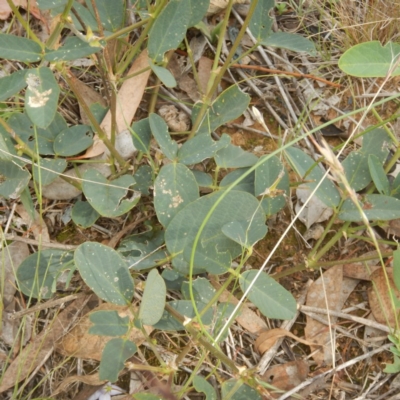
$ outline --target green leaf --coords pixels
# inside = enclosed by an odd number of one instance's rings
[[[370,131],[363,135],[363,141],[361,149],[361,153],[368,155],[372,154],[378,157],[382,164],[385,162],[392,144],[393,143],[391,138],[385,130],[380,128],[377,128]]]
[[[167,227],[170,222],[179,211],[187,205],[199,198],[199,189],[195,178],[190,170],[182,164],[177,163],[175,164],[168,164],[162,167],[154,183],[154,204],[158,219],[164,227]]]
[[[272,215],[276,213],[286,205],[286,198],[289,194],[289,178],[288,173],[281,161],[276,157],[265,156],[269,158],[258,167],[255,169],[255,194],[258,196],[263,195],[261,202],[263,208],[266,215]]]
[[[25,79],[28,86],[25,93],[25,109],[27,114],[33,123],[39,127],[44,129],[48,127],[54,119],[57,109],[60,90],[59,86],[50,68],[46,67],[40,67],[35,69],[31,69],[25,74]]]
[[[340,57],[338,65],[344,72],[350,75],[364,78],[369,77],[386,77],[390,71],[392,76],[396,76],[400,75],[400,68],[399,64],[393,71],[392,69],[400,55],[400,44],[389,42],[383,47],[379,41],[372,41],[370,42],[360,43],[350,48]]]
[[[126,305],[131,302],[134,292],[134,283],[126,264],[119,254],[111,248],[99,243],[89,242],[85,242],[78,247],[75,252],[74,260],[83,280],[99,297],[108,302],[120,305]]]
[[[164,53],[172,49],[176,49],[184,38],[191,19],[191,5],[189,1],[185,0],[171,0],[163,9],[155,21],[149,34],[148,47],[149,56],[156,62],[163,62]]]
[[[28,171],[18,165],[12,161],[0,159],[0,195],[8,199],[15,199],[19,197],[29,183],[31,176]]]
[[[217,395],[212,385],[207,382],[206,379],[201,376],[197,375],[196,375],[193,380],[193,385],[197,392],[200,392],[205,394],[206,396],[206,400],[217,400]]]
[[[232,221],[222,226],[222,231],[227,237],[236,242],[243,247],[248,249],[252,247],[254,243],[255,243],[267,234],[267,226],[265,225],[263,226],[258,224],[254,229],[251,222],[249,226],[248,221]]]
[[[179,322],[168,312],[164,309],[163,315],[161,319],[157,324],[153,325],[154,328],[159,330],[174,331],[184,330],[184,326]],[[167,303],[169,305],[179,312],[182,315],[190,319],[194,318],[196,316],[191,300],[178,300]],[[210,325],[213,320],[213,309],[208,309],[202,316],[202,323],[205,325]],[[200,313],[205,306],[204,302],[196,304],[196,305]]]
[[[133,123],[131,128],[133,132],[132,135],[133,143],[136,149],[144,153],[148,153],[149,149],[150,149],[151,133],[149,118],[145,118],[141,120]]]
[[[202,187],[207,188],[212,186],[213,185],[213,181],[211,176],[207,173],[202,171],[194,170],[196,169],[191,169],[191,171],[193,174],[199,187]]]
[[[139,317],[144,325],[155,325],[161,318],[163,314],[166,300],[166,286],[163,278],[161,277],[156,269],[150,271],[147,277],[144,291],[139,311]]]
[[[134,189],[140,192],[144,195],[148,196],[149,194],[149,189],[153,184],[153,179],[152,168],[148,165],[141,165],[135,173],[134,178],[136,182],[134,186]]]
[[[396,373],[400,372],[400,357],[394,355],[394,363],[392,364],[386,364],[386,366],[384,370],[382,371],[385,373]]]
[[[15,36],[11,34],[6,34],[0,33],[0,58],[8,60],[11,60],[29,63],[36,62],[40,61],[42,57],[42,49],[40,45],[33,40],[21,37]]]
[[[255,194],[254,189],[255,179],[255,175],[254,170],[244,178],[235,186],[235,190],[244,191],[249,193],[253,195]],[[220,184],[220,188],[223,189],[228,187],[250,169],[248,168],[241,168],[233,171],[229,173],[221,180]]]
[[[178,160],[183,164],[187,165],[191,165],[199,163],[208,158],[214,157],[215,153],[219,150],[229,145],[231,138],[226,133],[221,136],[220,140],[216,141],[212,140],[211,135],[207,134],[202,135],[198,135],[187,141],[181,147],[178,152]]]
[[[124,369],[124,365],[125,361],[131,357],[136,353],[137,349],[136,345],[133,342],[119,338],[115,338],[107,342],[102,354],[102,358],[100,364],[99,372],[99,376],[100,380],[104,380],[112,382],[116,382],[118,378],[118,374]]]
[[[22,162],[15,157],[15,158],[12,156],[17,156],[17,154],[16,150],[14,146],[14,143],[10,135],[1,124],[0,126],[0,159],[12,161],[13,159],[19,166],[24,166],[25,164],[26,163]]]
[[[151,131],[156,140],[159,145],[161,150],[166,157],[172,161],[176,159],[178,151],[178,144],[173,140],[172,140],[168,131],[168,127],[164,120],[157,114],[151,113],[149,119]]]
[[[27,70],[20,70],[11,74],[11,75],[0,78],[0,102],[8,99],[16,94],[26,87],[26,83],[24,78]],[[1,34],[0,39],[1,41]]]
[[[164,241],[164,231],[155,232],[151,230],[142,233],[131,235],[123,239],[118,249],[118,251],[124,259],[129,267],[136,271],[140,271],[144,269],[148,269],[155,266],[159,261],[164,259],[168,256],[163,248]]]
[[[69,269],[73,268],[72,261],[73,257],[72,253],[53,249],[47,249],[32,254],[25,259],[20,265],[16,274],[19,287],[22,292],[27,296],[36,298],[47,299],[51,298],[55,290],[55,281],[62,271],[66,269],[70,266]]]
[[[36,130],[26,113],[20,114],[15,112],[8,121],[10,126],[19,136],[29,148],[35,152],[38,151],[40,155],[54,155],[54,142],[55,138],[60,132],[68,127],[64,119],[60,114],[56,113],[55,117],[49,126],[45,129],[37,128]]]
[[[138,394],[133,394],[133,399],[138,400],[164,400],[159,396],[157,394],[157,396],[150,393],[136,393]]]
[[[161,66],[155,65],[149,58],[149,63],[151,68],[154,73],[166,87],[172,88],[177,86],[177,83],[174,77],[171,72],[167,69]]]
[[[267,38],[261,41],[261,45],[286,49],[291,51],[298,52],[306,52],[315,56],[316,50],[314,43],[310,40],[302,35],[284,32],[272,32]]]
[[[233,120],[241,116],[248,106],[250,101],[250,96],[241,91],[237,85],[233,85],[221,93],[213,103],[207,112],[204,119],[197,132],[197,135],[206,133],[208,134],[220,126]],[[192,121],[194,122],[202,105],[197,102],[192,111]]]
[[[67,2],[67,0],[37,0],[37,4],[39,9],[42,10],[47,10],[56,8],[61,6],[65,6]]]
[[[73,206],[71,216],[74,223],[83,228],[88,228],[92,226],[96,222],[100,215],[87,201],[82,201],[78,200]]]
[[[358,151],[355,151],[350,153],[342,163],[343,168],[347,179],[350,185],[356,192],[361,190],[365,188],[371,181],[371,175],[368,166],[368,156]]]
[[[129,328],[129,317],[120,317],[117,311],[113,310],[104,310],[102,311],[98,311],[91,313],[89,318],[93,325],[89,329],[89,334],[104,336],[121,336],[127,333]]]
[[[381,161],[374,155],[369,155],[368,159],[368,163],[371,176],[376,188],[380,194],[390,195],[390,186],[389,181],[383,168]]]
[[[196,303],[202,303],[207,304],[211,301],[214,296],[216,292],[215,288],[211,284],[208,279],[202,278],[196,278],[192,283],[192,287],[194,299]],[[183,296],[185,300],[191,300],[189,287],[190,283],[186,281],[182,283],[181,291]]]
[[[168,251],[173,255],[177,255],[173,260],[173,265],[182,272],[188,272],[188,264],[181,255],[185,248],[187,253],[191,255],[191,249],[200,227],[204,222],[212,207],[213,212],[205,224],[196,249],[194,267],[205,268],[211,273],[217,274],[226,272],[226,269],[230,267],[230,259],[234,258],[240,254],[242,250],[241,246],[227,237],[221,230],[224,225],[232,221],[239,221],[250,228],[249,235],[254,241],[262,239],[256,237],[252,232],[259,232],[259,226],[265,226],[265,217],[256,198],[248,193],[235,190],[227,193],[223,192],[213,193],[202,197],[191,203],[181,210],[172,220],[166,229],[165,240]],[[209,260],[208,264],[203,264],[205,256]],[[220,265],[221,259],[225,266]],[[199,260],[195,261],[197,256]]]
[[[85,195],[90,204],[100,215],[108,217],[116,217],[125,214],[137,204],[140,198],[140,195],[137,191],[132,194],[129,192],[130,188],[134,185],[135,181],[133,177],[129,175],[124,175],[119,178],[109,182],[101,173],[96,170],[90,169],[84,173],[83,178],[82,188]],[[131,197],[128,197],[128,192]]]
[[[99,51],[103,49],[100,47],[94,46],[89,43],[84,41],[77,37],[68,37],[63,45],[56,50],[47,50],[45,56],[44,54],[44,59],[51,62],[70,61],[86,57]]]
[[[257,42],[261,42],[265,40],[269,37],[271,33],[273,20],[269,17],[269,13],[271,9],[275,6],[274,0],[258,0],[256,7],[249,24],[249,28],[254,37],[256,38]]]
[[[245,151],[239,147],[229,144],[228,146],[221,149],[216,152],[215,159],[217,165],[221,168],[236,168],[249,167],[254,165],[258,161],[258,157],[251,153]]]
[[[370,194],[364,196],[362,200],[359,203],[369,221],[380,220],[385,221],[400,218],[400,200],[396,199],[396,198],[378,194]],[[341,220],[345,221],[362,222],[363,220],[355,204],[350,199],[346,199],[338,215]]]
[[[243,383],[235,392],[230,398],[232,400],[263,400],[256,390],[247,385]],[[231,392],[239,380],[233,379],[223,382],[221,389],[221,393],[223,400],[227,395],[227,394]]]
[[[194,26],[200,22],[206,14],[210,4],[210,0],[186,0],[190,2],[190,7],[191,17],[188,25],[190,27]]]
[[[103,28],[107,31],[111,32],[115,32],[122,27],[125,18],[126,8],[125,0],[95,0],[96,6]],[[91,0],[86,0],[86,3],[93,16],[95,14],[92,5]]]
[[[76,125],[68,128],[60,132],[57,136],[54,141],[54,150],[57,155],[67,157],[73,156],[77,155],[85,150],[90,147],[93,143],[93,133],[90,126],[86,125]]]
[[[54,181],[60,174],[64,172],[67,166],[66,160],[62,159],[40,159],[40,169],[37,161],[33,164],[33,177],[35,181],[39,184],[39,183],[44,186],[48,185]]]
[[[306,180],[306,185],[308,189],[313,190],[319,183],[322,179],[324,174],[323,170],[315,163],[313,159],[301,150],[294,147],[286,148],[286,157],[293,168],[302,178]],[[340,196],[338,191],[333,182],[326,178],[324,180],[317,190],[316,195],[324,204],[330,207],[338,207],[340,200]]]
[[[249,292],[248,297],[253,304],[257,306],[261,313],[265,316],[272,319],[289,319],[293,318],[297,310],[296,301],[290,292],[285,289],[277,282],[263,271],[257,279]],[[245,292],[258,273],[256,270],[250,270],[242,273],[239,281],[242,291]]]

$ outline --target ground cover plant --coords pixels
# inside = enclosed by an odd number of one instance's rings
[[[400,255],[398,247],[400,208],[398,81],[400,60],[398,23],[400,10],[360,2],[345,10],[335,2],[307,2],[175,0],[144,1],[70,0],[6,1],[0,3],[1,32],[0,37],[0,193],[2,204],[2,312],[0,393],[9,399],[84,399],[111,398],[160,399],[201,398],[211,399],[316,398],[388,398],[400,390],[394,374],[400,371],[400,343],[398,315],[400,296]],[[347,21],[352,12],[363,30],[360,36]],[[379,7],[383,22],[372,18]]]

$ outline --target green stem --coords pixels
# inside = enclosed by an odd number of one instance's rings
[[[116,32],[105,38],[104,39],[106,42],[111,41],[120,37],[121,36],[126,34],[144,25],[150,21],[150,18],[143,20],[124,28],[119,30]]]
[[[195,135],[198,128],[206,113],[206,112],[212,101],[212,97],[229,66],[239,46],[249,24],[258,2],[258,0],[253,0],[250,5],[246,18],[230,51],[222,67],[219,67],[219,57],[222,50],[222,45],[229,16],[233,1],[231,0],[227,9],[224,22],[219,39],[216,55],[214,61],[213,69],[211,73],[210,80],[207,88],[207,92],[206,96],[193,125],[189,139]]]
[[[18,8],[17,8],[12,0],[7,0],[7,3],[18,20],[27,33],[29,38],[30,38],[40,45],[42,49],[44,48],[44,44],[40,40],[34,33],[31,29],[28,22],[22,17],[20,13]]]
[[[73,5],[74,0],[68,0],[68,3],[67,3],[63,12],[60,17],[59,23],[56,26],[46,43],[46,46],[50,49],[52,49],[58,41],[60,35],[66,23],[68,22],[69,14]]]

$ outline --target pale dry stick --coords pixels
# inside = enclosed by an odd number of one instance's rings
[[[274,254],[290,230],[309,202],[315,194],[323,182],[327,177],[331,170],[331,167],[329,167],[324,174],[320,181],[316,186],[297,214],[282,234],[266,259],[256,274],[246,290],[243,294],[241,298],[236,305],[230,317],[228,318],[220,332],[220,333],[214,341],[217,342],[221,335],[229,325],[232,318],[238,311],[252,289],[255,283],[261,274],[264,270]],[[375,97],[371,102],[369,107],[365,111],[361,117],[359,122],[354,128],[352,132],[348,138],[345,142],[343,147],[339,151],[337,156],[338,158],[350,142],[355,133],[363,121],[375,102]],[[386,82],[388,77],[383,81],[381,88],[382,89]],[[265,123],[262,118],[258,121],[262,124]],[[257,112],[261,115],[257,109]],[[336,159],[338,164],[337,157]]]
[[[393,330],[389,329],[386,325],[364,318],[337,311],[314,307],[304,305],[300,305],[299,308],[301,312],[308,313],[325,314],[323,315],[329,314],[335,317],[346,319],[369,327],[381,330],[388,333],[393,332]]]
[[[8,313],[7,318],[10,320],[15,320],[21,318],[26,315],[40,311],[45,309],[52,308],[59,305],[62,305],[67,302],[70,301],[77,299],[80,295],[78,294],[73,294],[54,300],[50,300],[44,303],[38,304],[27,309],[12,313]]]
[[[79,246],[75,245],[67,245],[59,243],[53,242],[49,242],[39,241],[34,239],[26,238],[12,234],[3,235],[6,240],[9,240],[23,242],[30,245],[39,246],[44,246],[48,248],[51,248],[65,250],[69,251],[70,250],[74,250]]]
[[[281,336],[270,349],[265,352],[258,363],[257,368],[260,374],[264,374],[273,358],[274,358],[278,350],[282,343],[285,338]],[[299,308],[294,317],[290,320],[283,321],[279,328],[287,331],[291,331],[290,330],[296,321],[300,313]],[[298,304],[303,304],[305,303],[308,290],[312,282],[309,280],[306,284],[304,289],[297,300]]]
[[[4,230],[4,235],[6,235],[11,224],[12,219],[14,215],[17,204],[18,203],[13,203],[10,214],[8,218],[7,223]],[[1,246],[2,248],[2,245]]]
[[[389,349],[393,344],[389,343],[378,348],[360,356],[346,362],[335,368],[333,368],[321,374],[314,376],[314,377],[304,381],[300,384],[294,388],[288,391],[276,400],[285,400],[302,389],[308,386],[317,380],[334,374],[357,363]]]

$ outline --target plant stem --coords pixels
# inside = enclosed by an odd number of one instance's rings
[[[62,14],[61,14],[59,22],[50,36],[46,43],[46,46],[50,49],[52,49],[58,41],[60,35],[65,25],[68,20],[69,14],[73,5],[74,0],[68,0],[68,1]]]

